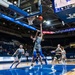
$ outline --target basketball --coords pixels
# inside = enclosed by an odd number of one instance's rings
[[[44,19],[42,18],[44,17],[40,16],[37,18],[41,21]]]

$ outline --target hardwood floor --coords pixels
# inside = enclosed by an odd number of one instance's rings
[[[63,75],[75,75],[75,69],[73,69],[73,70],[66,73]]]

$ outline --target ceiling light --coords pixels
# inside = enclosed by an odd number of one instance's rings
[[[2,23],[5,24],[5,22]]]
[[[46,21],[46,24],[49,25],[52,23],[50,21]]]
[[[18,26],[18,31],[20,29]]]
[[[40,16],[37,15],[36,17],[38,18]]]
[[[17,1],[14,1],[14,4],[17,4]]]
[[[27,11],[28,12],[30,12],[29,8]]]

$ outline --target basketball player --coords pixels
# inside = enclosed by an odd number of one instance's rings
[[[44,58],[46,64],[47,64],[46,60],[42,52],[41,47],[41,42],[43,37],[42,28],[42,24],[40,24],[40,31],[41,31],[39,35],[38,34],[38,30],[35,37],[33,38],[31,35],[31,39],[34,41],[32,42],[35,42],[33,50],[33,56],[32,63],[30,69],[33,67],[33,62],[39,59],[39,60],[41,63],[42,65],[42,58]]]
[[[16,50],[16,52],[13,54],[13,56],[16,56],[14,62],[12,64],[10,68],[12,68],[13,65],[17,62],[17,64],[16,65],[15,68],[17,68],[17,67],[20,64],[23,55],[24,55],[24,49],[23,49],[23,45],[20,45],[19,48]],[[18,61],[18,62],[17,61]]]
[[[56,60],[58,60],[58,64],[61,58],[61,46],[62,45],[58,44],[56,50],[51,52],[55,52],[55,54],[54,58],[52,62],[52,66],[51,69],[54,69],[54,65]]]
[[[63,75],[67,72],[66,61],[65,63],[66,59],[66,50],[65,52],[64,47],[61,46],[61,56],[62,54],[61,59],[62,67],[63,69],[61,74],[59,75]]]
[[[64,47],[61,47],[61,56],[62,54],[61,58],[62,64],[65,64],[66,56],[66,50],[65,52]]]

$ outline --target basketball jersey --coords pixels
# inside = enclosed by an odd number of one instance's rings
[[[18,48],[17,51],[17,55],[23,55],[24,51],[24,49],[22,49]]]
[[[34,47],[36,49],[41,48],[41,44],[42,38],[38,36],[36,39]]]
[[[56,55],[60,55],[61,53],[61,48],[57,48],[56,51]]]
[[[62,56],[66,56],[66,54],[65,50],[62,50]]]

